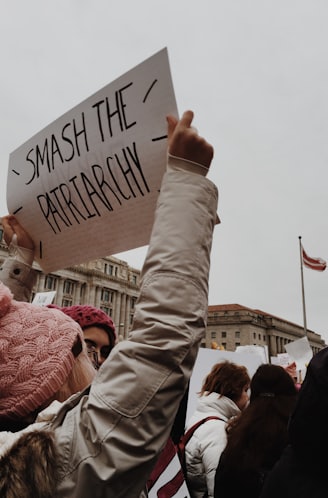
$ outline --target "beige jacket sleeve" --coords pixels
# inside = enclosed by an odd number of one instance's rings
[[[208,282],[212,236],[216,218],[217,200],[217,189],[207,178],[182,171],[170,171],[165,174],[160,192],[151,239],[142,274],[142,283],[140,295],[136,308],[132,332],[129,339],[118,344],[99,371],[88,395],[83,397],[78,404],[62,413],[57,422],[56,435],[60,456],[60,479],[58,497],[96,497],[135,498],[139,496],[156,458],[168,438],[178,405],[186,388],[206,326],[208,302]]]

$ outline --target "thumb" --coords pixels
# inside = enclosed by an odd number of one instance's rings
[[[168,129],[167,127],[168,133],[168,143],[170,144],[172,137],[173,134],[179,120],[172,115],[169,115],[166,117],[167,121]]]
[[[1,218],[1,221],[4,232],[4,239],[7,245],[9,246],[11,242],[13,236],[15,232],[12,226],[12,216],[8,215]]]

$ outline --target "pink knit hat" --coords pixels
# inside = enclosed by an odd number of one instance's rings
[[[86,305],[75,305],[67,307],[59,307],[55,305],[49,305],[50,308],[55,308],[60,309],[64,313],[69,316],[75,321],[79,324],[82,329],[86,329],[87,327],[96,326],[104,329],[109,336],[111,348],[113,348],[116,342],[117,338],[115,330],[115,326],[113,320],[105,312],[98,308],[92,306]]]
[[[0,420],[20,419],[33,412],[40,407],[54,395],[64,383],[71,371],[74,363],[74,356],[72,349],[78,338],[81,345],[83,340],[82,330],[79,325],[60,311],[39,306],[28,303],[15,301],[9,289],[0,281]]]

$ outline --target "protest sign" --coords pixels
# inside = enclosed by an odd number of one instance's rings
[[[81,103],[45,128],[13,152],[10,156],[7,186],[7,203],[9,213],[14,214],[33,238],[36,249],[36,259],[44,271],[48,272],[145,245],[149,242],[155,207],[166,162],[167,133],[166,114],[178,115],[171,77],[167,50],[163,49]]]
[[[267,345],[262,346],[258,345],[246,345],[244,346],[237,346],[235,352],[238,353],[245,353],[256,354],[260,356],[261,356],[263,363],[269,363],[269,360],[268,349]]]
[[[297,370],[305,371],[310,361],[313,356],[313,352],[307,337],[305,336],[289,343],[284,346],[286,351],[292,360],[296,362],[296,366]]]
[[[190,496],[185,479],[184,480],[180,461],[175,449],[173,442],[169,440],[162,454],[161,453],[160,465],[156,467],[156,479],[148,492],[148,498],[156,498],[160,497],[169,498],[190,498]]]
[[[194,412],[197,404],[198,394],[201,390],[202,385],[206,377],[214,365],[225,360],[230,361],[238,365],[241,365],[246,367],[251,378],[259,366],[264,363],[262,355],[247,352],[240,352],[240,353],[228,351],[217,350],[213,350],[205,348],[201,348],[199,351],[192,374],[190,381],[186,417],[186,422]]]
[[[284,368],[291,364],[293,361],[293,360],[289,355],[288,353],[278,353],[277,356],[271,356],[270,361],[271,359],[271,364],[282,366]]]
[[[46,306],[50,304],[52,304],[54,298],[56,294],[56,291],[45,291],[47,292],[42,292],[36,293],[33,299],[32,304],[36,304],[42,306]]]

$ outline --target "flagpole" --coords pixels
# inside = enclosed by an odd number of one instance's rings
[[[302,297],[303,309],[303,313],[304,333],[306,337],[307,335],[307,328],[306,317],[305,298],[304,285],[303,266],[302,247],[301,240],[301,236],[299,236],[299,240],[300,260],[301,275],[302,291]]]

